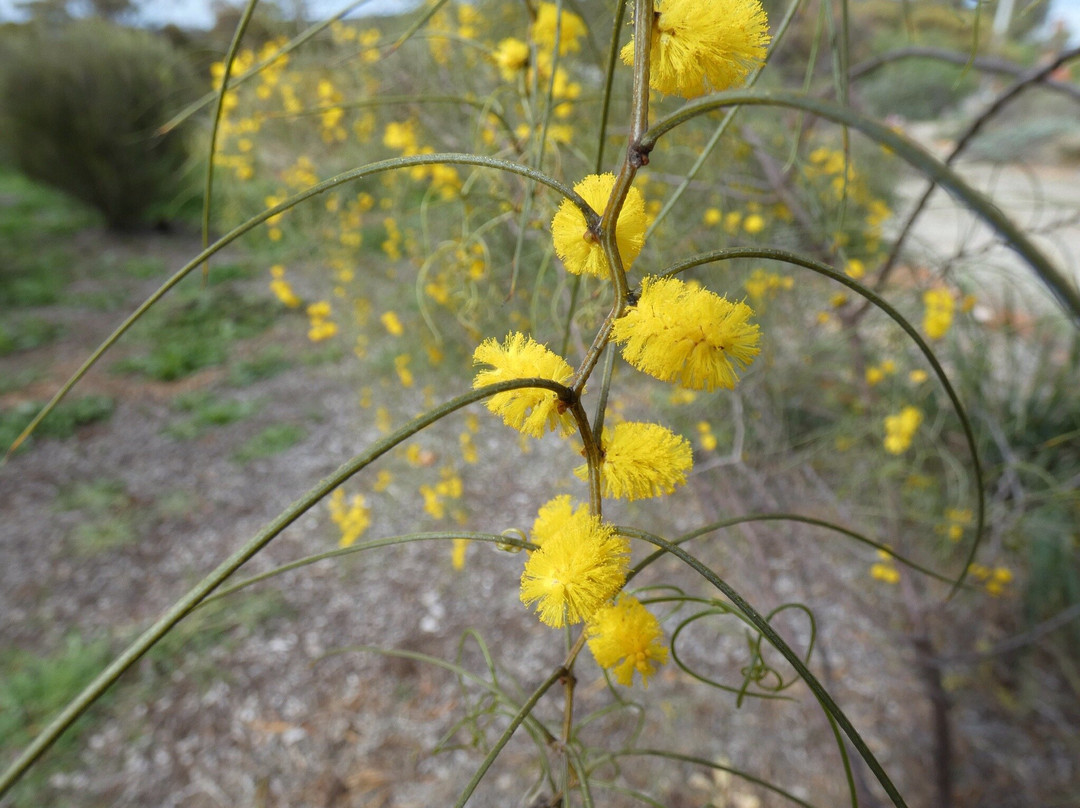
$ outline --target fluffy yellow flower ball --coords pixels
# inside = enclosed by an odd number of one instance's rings
[[[502,381],[538,377],[564,384],[569,383],[574,371],[564,359],[520,332],[510,333],[501,345],[495,338],[488,338],[475,349],[473,360],[476,365],[487,364],[492,368],[479,371],[474,378],[474,389]],[[506,424],[530,436],[541,438],[547,428],[568,435],[575,427],[572,415],[563,409],[554,391],[540,388],[524,388],[496,394],[487,400],[487,406],[490,411],[501,416]]]
[[[556,253],[568,271],[574,274],[589,274],[603,279],[609,277],[610,269],[601,244],[588,229],[584,215],[570,199],[563,199],[551,223],[552,236]],[[625,271],[629,268],[644,246],[644,235],[648,223],[644,197],[638,189],[631,187],[622,207],[616,225],[616,244]],[[600,175],[590,175],[576,184],[573,189],[598,213],[603,212],[615,181],[615,174],[608,173]]]
[[[676,486],[685,484],[687,471],[692,467],[692,452],[689,441],[658,424],[650,423],[624,422],[603,431],[602,447],[603,455],[600,474],[605,496],[633,500],[673,493]],[[587,479],[587,464],[574,469],[580,479]]]
[[[733,389],[738,382],[737,370],[744,370],[759,352],[759,325],[747,322],[754,311],[744,302],[733,303],[709,291],[674,278],[646,277],[643,282],[640,300],[613,324],[612,341],[623,346],[623,356],[634,368],[664,381],[676,381],[686,388],[712,390],[718,387]]]
[[[546,535],[540,537],[539,549],[530,554],[522,575],[520,599],[527,606],[535,604],[538,617],[543,623],[557,628],[587,620],[619,591],[625,581],[628,567],[629,547],[625,539],[616,535],[613,527],[590,513],[582,505],[572,511],[568,499],[558,498],[549,504],[548,512],[540,511]]]
[[[692,99],[708,92],[725,90],[743,83],[750,71],[763,64],[769,40],[767,15],[758,0],[656,0],[651,35],[650,64],[650,85],[654,90]],[[625,64],[633,65],[634,44],[632,40],[620,53]]]
[[[923,413],[917,407],[907,406],[902,409],[900,413],[888,416],[884,420],[886,435],[884,442],[884,448],[889,452],[895,454],[901,454],[909,448],[915,433],[923,421]]]
[[[668,660],[668,653],[658,621],[639,601],[631,596],[622,595],[615,604],[601,609],[590,619],[587,629],[589,648],[599,665],[612,671],[617,682],[625,686],[631,686],[635,670],[640,675],[644,686],[648,687],[648,680],[659,665],[663,665]]]

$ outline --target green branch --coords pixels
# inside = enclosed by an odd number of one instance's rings
[[[758,92],[739,90],[709,95],[688,103],[679,110],[656,123],[646,134],[642,142],[642,148],[652,148],[661,137],[681,125],[695,118],[732,105],[763,106],[778,106],[802,110],[856,130],[890,150],[951,193],[1004,239],[1005,243],[1029,265],[1075,324],[1080,326],[1080,290],[1056,268],[1031,239],[986,196],[972,187],[957,173],[913,141],[890,128],[847,107],[791,92]]]

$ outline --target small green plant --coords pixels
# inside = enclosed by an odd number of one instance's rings
[[[41,655],[10,647],[0,649],[0,754],[9,755],[28,742],[64,704],[66,694],[107,662],[111,654],[110,643],[106,638],[87,639],[75,634],[69,634],[60,650],[53,654]],[[71,735],[58,744],[50,762],[32,774],[28,784],[26,798],[12,803],[19,808],[31,808],[36,804],[33,795],[43,793],[47,779],[52,772],[76,765],[78,758],[78,749],[83,730],[92,725],[85,717],[76,724]],[[113,700],[112,695],[101,704]]]
[[[280,346],[273,345],[262,351],[252,359],[238,361],[229,368],[228,383],[238,387],[248,386],[273,377],[289,369],[293,364]]]
[[[276,424],[264,429],[248,440],[234,452],[232,459],[238,463],[246,463],[258,459],[269,457],[287,450],[301,442],[308,434],[307,429],[297,424]]]
[[[63,326],[59,324],[41,317],[30,316],[30,317],[13,318],[10,322],[0,324],[0,356],[35,348],[48,344],[62,335],[64,330]]]
[[[175,381],[204,368],[220,365],[227,361],[231,342],[253,336],[265,330],[274,320],[274,312],[261,300],[245,296],[228,285],[221,285],[212,292],[195,289],[180,297],[170,306],[164,307],[142,323],[139,332],[142,344],[148,347],[148,352],[119,361],[113,366],[117,371],[140,374],[161,381]]]
[[[209,429],[230,424],[244,419],[255,413],[259,407],[259,402],[250,400],[222,399],[204,391],[181,395],[174,403],[175,408],[187,414],[186,418],[165,428],[166,434],[177,439],[188,440],[196,438]]]
[[[78,428],[111,418],[115,407],[115,399],[107,396],[93,395],[73,399],[56,408],[50,416],[35,433],[40,438],[64,439],[73,436]],[[41,409],[41,402],[28,401],[0,411],[0,441],[13,440],[25,427]]]
[[[135,543],[138,539],[136,516],[130,496],[122,480],[104,478],[88,483],[79,483],[61,493],[57,499],[57,509],[80,512],[80,519],[68,537],[71,549],[79,556],[91,557]]]

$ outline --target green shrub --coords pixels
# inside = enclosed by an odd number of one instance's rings
[[[61,189],[101,211],[110,227],[121,229],[132,228],[162,215],[165,205],[177,195],[187,157],[182,132],[159,135],[157,129],[181,106],[194,87],[190,71],[167,41],[148,32],[129,30],[91,19],[50,30],[28,26],[22,35],[7,42],[4,67],[0,72],[0,105],[5,111],[5,149],[24,173]]]

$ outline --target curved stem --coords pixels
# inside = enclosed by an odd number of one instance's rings
[[[795,522],[828,529],[885,553],[898,562],[909,568],[954,587],[958,585],[956,580],[940,574],[905,557],[885,544],[872,539],[846,527],[821,519],[793,513],[765,513],[763,514],[751,514],[716,521],[701,527],[672,540],[673,544],[679,545],[722,529],[748,523],[778,521]],[[627,583],[651,564],[663,557],[664,551],[657,550],[636,564],[630,571],[627,577]]]
[[[433,423],[455,411],[497,393],[517,389],[540,387],[556,392],[560,397],[570,397],[573,391],[548,379],[519,379],[486,386],[457,397],[418,417],[341,466],[289,506],[265,528],[236,551],[178,600],[79,693],[37,736],[0,777],[0,797],[4,794],[47,749],[126,671],[202,601],[244,564],[304,513],[341,484],[382,455]]]
[[[1080,290],[1055,267],[1024,231],[1015,224],[987,197],[972,187],[955,172],[913,141],[882,124],[847,107],[789,92],[774,92],[728,91],[707,96],[690,103],[654,125],[643,138],[642,147],[651,149],[660,137],[694,118],[728,106],[741,105],[778,106],[804,110],[834,122],[851,127],[890,149],[900,157],[953,194],[998,234],[1034,271],[1074,323],[1080,327]]]
[[[809,269],[842,284],[871,302],[895,321],[915,343],[932,368],[945,391],[961,424],[972,460],[977,506],[975,537],[960,574],[955,581],[948,597],[955,595],[965,578],[981,541],[985,525],[985,502],[984,479],[976,441],[967,413],[949,379],[933,351],[913,326],[895,308],[876,293],[844,274],[823,263],[795,253],[772,249],[726,249],[713,251],[686,259],[664,271],[663,276],[674,275],[687,269],[715,261],[746,257],[772,259]]]
[[[986,73],[993,73],[1020,78],[1028,74],[1030,69],[1017,63],[995,57],[977,56],[972,59],[971,54],[947,49],[923,46],[908,46],[884,53],[860,63],[850,68],[849,74],[852,80],[864,77],[892,62],[908,59],[926,59],[944,62],[963,67],[971,67]],[[1080,101],[1080,87],[1061,81],[1049,80],[1041,82],[1047,89],[1067,95],[1075,100]]]
[[[377,162],[344,172],[314,185],[253,217],[235,228],[202,251],[163,284],[110,334],[24,429],[8,449],[5,458],[10,456],[108,349],[154,304],[194,269],[215,253],[267,220],[294,207],[304,201],[340,185],[388,171],[422,165],[440,163],[492,168],[519,175],[557,190],[577,206],[591,227],[598,219],[597,214],[575,191],[543,173],[513,162],[471,154],[443,153],[401,157]]]
[[[777,633],[763,616],[759,613],[727,583],[697,559],[687,553],[678,546],[660,537],[643,531],[626,529],[621,535],[642,540],[664,550],[685,563],[726,596],[746,617],[754,626],[785,658],[807,685],[826,713],[834,719],[859,753],[897,808],[906,808],[906,803],[870,749],[832,697],[803,662],[799,656]]]
[[[225,99],[228,92],[232,67],[243,36],[251,19],[258,0],[248,0],[235,30],[224,60],[224,69],[212,121],[209,146],[209,158],[207,162],[203,193],[203,206],[201,222],[202,232],[201,237],[204,250],[208,246],[210,225],[213,181],[218,132],[223,114]],[[209,260],[203,266],[204,282],[209,272]]]
[[[697,765],[729,773],[768,790],[804,808],[816,808],[812,804],[801,799],[797,796],[774,785],[768,781],[743,771],[706,758],[664,750],[647,748],[629,748],[612,753],[610,757],[615,758],[631,756],[646,756],[661,757],[673,760]]]
[[[1028,72],[999,94],[986,110],[976,117],[956,140],[950,152],[944,160],[945,165],[951,166],[977,135],[988,121],[1024,90],[1036,83],[1042,82],[1064,63],[1080,55],[1080,47],[1063,53],[1050,63]],[[875,289],[881,290],[897,263],[906,240],[937,186],[935,181],[931,180],[918,200],[911,209],[893,241],[892,247],[877,274]],[[846,318],[850,324],[857,323],[869,309],[869,304],[865,304]]]
[[[328,559],[351,555],[371,550],[416,542],[464,539],[530,550],[535,550],[539,546],[528,541],[500,534],[492,534],[461,531],[452,532],[434,532],[400,535],[373,540],[304,557],[281,565],[241,580],[227,587],[221,587],[201,601],[198,608],[202,607],[236,593],[246,588],[285,573]]]

